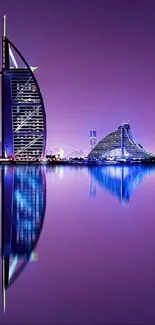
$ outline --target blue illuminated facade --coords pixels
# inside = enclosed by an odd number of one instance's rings
[[[123,159],[129,159],[136,158],[145,159],[152,158],[155,156],[154,155],[146,151],[134,138],[132,134],[129,122],[124,122],[120,127],[119,125],[118,129],[112,132],[106,136],[100,141],[97,144],[91,151],[88,156],[88,158],[90,158],[107,159],[107,158],[114,159],[114,158],[118,159],[122,158]]]
[[[4,15],[3,22],[2,51],[2,127],[2,158],[11,157],[17,159],[35,159],[44,156],[46,144],[46,118],[43,100],[40,89],[33,72],[36,69],[30,67],[20,52],[6,36],[6,19]]]

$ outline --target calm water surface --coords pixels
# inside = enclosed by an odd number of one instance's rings
[[[2,193],[4,218],[1,232],[3,251],[5,258],[5,285],[3,277],[2,286],[3,292],[6,286],[6,310],[5,315],[1,304],[0,324],[50,324],[55,325],[94,324],[155,324],[155,168],[138,166],[122,167],[62,167],[19,166],[3,168]],[[7,259],[9,255],[9,265]]]

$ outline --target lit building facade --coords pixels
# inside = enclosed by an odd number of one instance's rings
[[[6,18],[4,15],[3,22],[2,51],[2,127],[2,157],[14,157],[15,159],[28,158],[34,159],[41,157],[45,154],[46,140],[46,118],[43,100],[40,89],[33,72],[36,69],[30,67],[20,52],[6,36]]]
[[[132,134],[129,122],[128,121],[123,123],[123,125],[119,126],[118,129],[112,132],[106,136],[100,141],[97,144],[91,151],[88,156],[88,158],[97,158],[101,159],[108,158],[150,158],[154,156],[154,155],[150,153],[145,150],[144,149],[141,144],[137,143]]]
[[[91,150],[94,148],[97,143],[97,132],[95,130],[91,130],[93,131],[90,131],[90,144]]]

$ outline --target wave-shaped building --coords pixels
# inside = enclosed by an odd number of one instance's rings
[[[100,141],[97,144],[90,153],[89,152],[88,158],[97,158],[101,159],[108,158],[138,158],[145,159],[152,158],[155,156],[151,153],[150,153],[143,148],[142,145],[137,142],[134,138],[132,134],[129,122],[127,121],[122,124],[122,125],[118,127],[118,129],[112,132],[106,136]]]
[[[24,158],[35,159],[43,156],[45,152],[46,140],[46,118],[44,105],[42,95],[34,73],[35,68],[31,68],[23,56],[11,41],[6,36],[6,18],[4,15],[3,22],[2,49],[2,128],[2,158],[13,157],[16,159]]]

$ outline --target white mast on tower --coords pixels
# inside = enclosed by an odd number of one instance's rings
[[[6,37],[6,15],[4,15],[3,18],[3,37]]]

